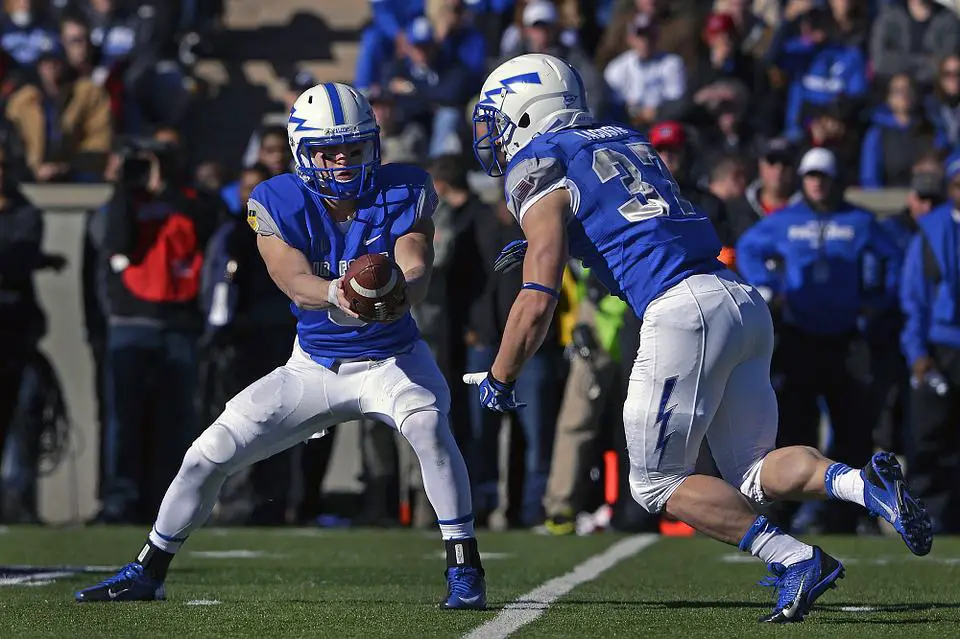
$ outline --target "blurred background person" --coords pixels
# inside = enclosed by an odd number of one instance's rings
[[[101,523],[142,523],[150,520],[179,464],[178,460],[199,430],[193,397],[198,384],[198,340],[204,320],[198,300],[204,249],[213,231],[216,217],[201,207],[202,200],[183,183],[179,136],[174,130],[159,130],[150,141],[141,140],[111,160],[118,165],[118,181],[108,210],[104,249],[109,256],[108,317],[106,368],[107,431],[104,436],[105,476],[101,510],[94,520]]]
[[[406,30],[414,19],[424,14],[425,5],[424,0],[369,0],[372,22],[362,31],[356,69],[353,85],[363,91],[379,81],[382,75],[384,65],[394,58],[406,55],[408,43]]]
[[[905,2],[889,2],[884,4],[873,26],[870,42],[870,61],[877,78],[887,79],[898,73],[908,74],[919,83],[927,86],[931,85],[936,74],[936,61],[960,50],[960,24],[955,13],[931,0],[905,0]]]
[[[943,58],[938,67],[937,79],[931,94],[926,96],[924,103],[927,118],[937,127],[938,135],[943,138],[949,147],[954,148],[960,143],[960,55],[950,54]]]
[[[654,19],[641,12],[625,27],[630,48],[612,60],[604,69],[603,76],[612,91],[612,106],[622,110],[632,125],[645,130],[661,117],[660,110],[663,105],[682,98],[686,90],[686,71],[681,58],[674,54],[661,52],[657,47],[657,25]]]
[[[51,52],[57,48],[58,40],[55,25],[50,21],[37,0],[4,0],[3,13],[0,17],[0,47],[22,68],[27,69],[36,64],[42,54]]]
[[[906,187],[910,183],[912,166],[919,157],[933,148],[944,148],[947,140],[939,138],[933,126],[918,107],[919,103],[913,81],[908,74],[895,74],[890,79],[887,87],[886,104],[875,109],[871,119],[871,125],[864,138],[861,158],[859,183],[863,188]]]
[[[949,534],[960,532],[960,520],[957,507],[960,502],[960,432],[956,427],[960,412],[957,390],[960,386],[960,318],[957,313],[958,251],[956,240],[958,209],[960,205],[960,154],[954,153],[944,162],[949,201],[918,219],[919,230],[911,240],[905,261],[900,292],[900,301],[905,320],[902,336],[902,348],[911,372],[910,423],[912,434],[909,461],[911,468],[911,485],[934,519],[936,531]]]
[[[743,195],[728,202],[727,208],[732,240],[736,243],[746,230],[765,217],[786,207],[796,190],[796,165],[797,161],[796,152],[792,144],[786,138],[772,138],[761,145],[757,162],[757,179],[748,185]]]
[[[738,269],[744,278],[759,289],[780,319],[779,340],[775,356],[781,377],[775,387],[781,407],[777,446],[802,445],[817,447],[832,456],[852,459],[854,464],[866,463],[872,451],[871,426],[860,414],[867,397],[866,379],[852,364],[852,352],[860,347],[858,329],[863,316],[886,309],[895,297],[901,260],[898,248],[870,212],[846,203],[836,184],[837,169],[835,156],[827,149],[812,149],[803,156],[799,166],[802,200],[760,220],[740,237],[736,245]],[[830,515],[821,525],[834,532],[854,532],[857,523],[855,511],[831,505],[824,508]],[[819,440],[820,396],[824,399],[829,415],[832,437],[827,447]],[[772,270],[767,263],[773,259],[779,266]]]

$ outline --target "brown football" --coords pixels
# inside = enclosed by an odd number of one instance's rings
[[[379,253],[373,253],[360,256],[352,262],[343,278],[344,282],[344,294],[352,310],[367,321],[383,321],[405,302],[406,294],[406,283],[402,272],[397,264],[391,259]]]

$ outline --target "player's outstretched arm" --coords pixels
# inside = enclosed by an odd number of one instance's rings
[[[528,208],[521,219],[521,226],[528,241],[528,245],[523,265],[524,287],[519,293],[510,311],[499,351],[491,370],[493,377],[501,382],[511,382],[516,379],[524,363],[537,352],[543,341],[553,317],[560,292],[563,270],[568,258],[567,238],[565,226],[570,204],[569,192],[564,189],[557,189],[538,200]]]
[[[432,219],[426,217],[412,227],[410,231],[397,239],[394,250],[395,260],[402,272],[406,281],[407,305],[413,305],[419,303],[426,297],[432,271],[434,256],[433,242],[434,236],[434,225]]]
[[[276,284],[298,307],[308,310],[317,310],[335,307],[340,307],[344,313],[357,318],[342,298],[342,292],[339,279],[329,281],[314,275],[309,262],[302,252],[290,246],[276,235],[258,235],[257,240],[258,248],[271,277]]]

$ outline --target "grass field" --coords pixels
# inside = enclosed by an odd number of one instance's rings
[[[0,638],[43,637],[460,637],[480,628],[473,636],[505,636],[489,623],[499,616],[543,613],[510,635],[516,637],[856,637],[960,637],[960,539],[938,538],[930,557],[912,558],[897,538],[818,538],[814,540],[847,563],[847,575],[803,624],[786,627],[759,626],[754,620],[771,606],[770,592],[753,584],[766,573],[760,563],[730,548],[704,538],[640,540],[642,548],[546,607],[536,599],[515,603],[518,598],[616,545],[630,544],[624,536],[611,534],[588,537],[546,538],[523,532],[482,535],[481,541],[489,583],[490,610],[483,612],[443,612],[434,607],[444,590],[442,546],[434,535],[409,531],[281,529],[212,529],[196,534],[175,561],[167,583],[168,601],[156,603],[76,605],[71,598],[75,589],[102,580],[104,568],[125,563],[139,550],[144,530],[125,528],[50,529],[14,527],[0,532],[0,566],[48,566],[56,574],[25,576],[0,567]],[[94,567],[90,573],[66,574],[85,565]]]

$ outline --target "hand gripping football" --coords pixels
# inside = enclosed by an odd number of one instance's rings
[[[374,322],[384,321],[391,317],[397,309],[404,304],[406,297],[406,281],[398,265],[391,259],[379,253],[373,253],[360,256],[351,263],[343,278],[344,296],[348,302],[351,310],[367,321]]]

